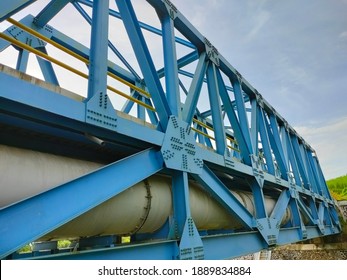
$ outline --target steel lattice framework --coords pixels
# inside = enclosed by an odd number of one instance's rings
[[[0,2],[0,22],[9,22],[10,26],[0,34],[0,52],[13,45],[18,54],[16,69],[1,65],[0,78],[0,143],[40,151],[101,162],[107,164],[102,168],[45,192],[0,209],[0,258],[11,258],[16,250],[64,224],[154,174],[164,174],[172,179],[173,211],[166,223],[156,232],[148,234],[132,234],[130,243],[106,248],[46,255],[40,258],[77,259],[215,259],[231,258],[274,246],[339,233],[340,225],[334,203],[327,188],[315,151],[260,94],[179,11],[169,0],[152,0],[142,1],[155,17],[159,27],[138,20],[142,13],[129,0],[115,0],[116,6],[108,0],[51,0],[36,16],[28,15],[18,22],[11,17],[36,1],[31,0],[21,1],[6,0]],[[241,229],[200,230],[196,226],[191,214],[188,185],[191,180],[196,182],[242,225]],[[86,46],[47,24],[58,17],[67,6],[76,10],[81,17],[75,22],[82,21],[91,25],[90,46]],[[59,85],[70,76],[58,76],[56,65],[87,81],[85,95],[73,98]],[[49,46],[57,48],[88,67],[77,68],[49,55]],[[252,193],[256,213],[250,213],[231,191],[237,189]],[[26,74],[30,56],[36,56],[45,81],[41,81]],[[277,201],[271,212],[266,211],[265,196],[270,196]],[[125,35],[111,35],[114,21]],[[284,224],[280,224],[288,208],[291,212],[291,220]],[[116,47],[124,40],[129,45],[121,51]],[[112,100],[114,93],[118,94],[116,101]],[[126,57],[130,53],[133,59]]]

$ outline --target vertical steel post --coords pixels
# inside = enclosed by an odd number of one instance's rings
[[[59,86],[59,83],[53,67],[51,62],[48,61],[38,56],[36,56],[42,73],[44,77],[45,81],[53,84]],[[47,52],[45,47],[41,47],[37,49],[46,54],[47,54]]]
[[[198,62],[189,90],[184,106],[183,105],[182,119],[188,123],[191,123],[195,113],[201,89],[205,75],[207,67],[206,57],[206,53],[205,52],[201,54],[200,54]]]
[[[188,173],[179,171],[173,171],[172,181],[173,203],[173,209],[174,231],[174,236],[179,239],[182,235],[185,224],[187,218],[191,216],[190,207],[189,197],[188,178]]]
[[[150,93],[159,118],[159,125],[164,132],[168,124],[169,116],[172,114],[165,95],[147,45],[141,30],[134,10],[130,1],[128,0],[116,0],[116,2],[131,43],[145,81],[147,87]]]
[[[221,106],[220,99],[219,88],[216,73],[216,68],[214,63],[210,62],[207,68],[207,72],[208,90],[211,108],[212,116],[214,127],[215,138],[216,146],[216,150],[218,154],[224,155],[226,148],[226,138],[221,110]]]
[[[259,128],[259,109],[260,111],[259,105],[256,98],[254,98],[250,100],[251,104],[251,127],[249,135],[250,135],[251,139],[251,145],[253,149],[253,155],[258,156],[259,151],[258,144],[259,138],[258,140]],[[244,103],[242,103],[243,98],[242,94],[236,94],[234,95],[239,97],[236,100],[236,101],[237,107],[242,106],[242,110],[238,109],[238,113],[242,112],[242,115],[246,113]],[[243,132],[248,131],[248,130],[243,122],[247,121],[246,124],[248,127],[248,120],[246,114],[245,116],[241,122],[241,128],[244,127]],[[242,99],[238,102],[237,100],[240,99]],[[238,90],[235,91],[238,92]]]
[[[288,174],[287,176],[288,168],[287,164],[285,160],[283,148],[279,134],[278,123],[276,119],[275,115],[270,113],[269,116],[270,123],[267,127],[268,129],[268,133],[270,136],[270,141],[275,157],[277,163],[279,167],[281,173],[281,177],[286,180],[288,179]]]
[[[16,70],[20,71],[25,73],[26,72],[29,56],[29,52],[23,49],[22,48],[19,52],[16,66]]]
[[[176,51],[174,31],[174,22],[172,18],[167,14],[161,18],[162,28],[162,35],[164,55],[164,62],[166,91],[166,95],[171,112],[173,115],[178,116],[181,114],[180,105],[179,82],[178,81],[178,71]]]
[[[93,2],[92,23],[91,43],[90,50],[89,79],[88,82],[88,100],[93,97],[97,93],[101,93],[106,94],[107,84],[107,62],[108,40],[108,24],[109,20],[108,15],[109,4],[109,0],[96,0]]]
[[[272,156],[269,138],[269,136],[266,128],[264,111],[262,108],[259,111],[259,130],[265,158],[266,160],[267,171],[271,174],[275,176],[275,168]]]
[[[252,145],[249,126],[245,105],[245,103],[242,92],[241,84],[238,77],[236,79],[232,80],[232,83],[234,91],[236,106],[238,114],[241,130],[250,153],[251,154],[255,153],[254,152]]]

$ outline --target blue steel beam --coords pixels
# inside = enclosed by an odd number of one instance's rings
[[[214,126],[214,131],[216,146],[216,152],[222,155],[224,155],[226,151],[226,136],[223,121],[221,109],[221,105],[219,95],[220,88],[217,78],[216,69],[214,64],[210,62],[207,67],[207,72],[208,90],[210,103],[212,114],[212,119]]]
[[[161,30],[143,22],[139,21],[138,22],[141,28],[154,34],[159,35],[161,36],[162,34],[162,30]],[[187,47],[194,49],[195,47],[193,44],[188,41],[178,37],[175,37],[175,41],[180,44]],[[116,18],[121,19],[122,19],[122,17],[120,13],[114,10],[110,9],[109,12],[110,15]],[[89,7],[91,7],[93,6],[93,2],[89,0],[78,0],[78,2],[85,5]]]
[[[254,201],[255,211],[255,216],[258,220],[259,219],[267,218],[268,215],[267,214],[265,205],[265,201],[264,197],[263,188],[256,179],[251,179],[249,183],[252,191]]]
[[[234,110],[234,106],[233,106],[229,96],[224,86],[219,87],[220,91],[220,96],[225,108],[225,111],[228,117],[234,132],[234,135],[240,147],[240,151],[243,162],[248,165],[251,166],[251,157],[250,159],[251,152],[248,145],[244,134],[243,134],[241,126]],[[218,82],[222,85],[223,85],[221,74],[217,70],[217,74]]]
[[[170,114],[180,115],[178,77],[179,69],[200,57],[183,109],[183,121],[190,123],[195,114],[215,130],[217,153],[198,146],[195,146],[204,161],[204,166],[200,175],[192,175],[205,189],[248,229],[258,229],[249,234],[240,234],[249,245],[244,249],[231,249],[224,255],[215,252],[222,247],[223,241],[237,240],[235,234],[224,238],[212,236],[205,237],[217,246],[214,250],[198,236],[192,239],[185,235],[186,223],[190,221],[188,185],[188,173],[172,169],[175,201],[173,217],[179,222],[179,233],[175,238],[180,238],[183,245],[179,247],[170,242],[159,244],[166,256],[181,256],[182,248],[197,248],[203,243],[205,257],[218,256],[228,257],[266,247],[270,244],[266,234],[275,234],[278,243],[289,241],[296,241],[321,235],[335,233],[336,213],[328,193],[318,161],[313,155],[314,151],[259,94],[185,18],[168,0],[147,0],[156,10],[162,22],[162,29],[157,34],[163,35],[163,42],[165,67],[164,72],[155,68],[141,30],[144,26],[137,19],[130,1],[117,1],[120,12],[106,11],[106,4],[101,14],[111,14],[111,16],[122,17],[136,56],[159,117],[161,128],[164,132]],[[74,121],[82,125],[85,119],[85,107],[83,103],[58,98],[52,92],[42,100],[25,96],[21,93],[10,94],[11,90],[9,86],[4,86],[0,95],[4,98],[52,113],[50,120],[45,120],[45,124],[54,124],[52,114],[67,119],[73,116]],[[256,206],[255,218],[248,212],[209,168],[210,162],[218,172],[238,175],[244,183],[250,182]],[[110,131],[110,139],[115,139],[121,134],[147,142],[159,148],[163,142],[164,134],[139,124],[134,124],[114,113],[118,126]],[[223,118],[226,113],[235,137],[240,148],[243,162],[229,162],[224,154],[226,133]],[[263,187],[270,188],[276,183],[282,192],[270,217],[265,213]],[[175,28],[189,40],[189,44],[198,49],[177,61],[175,43],[178,39],[174,37]],[[205,114],[200,114],[197,106],[206,71],[211,110]],[[293,216],[292,231],[270,230],[274,223],[282,219],[287,205],[291,206]],[[258,145],[263,146],[268,172],[261,181],[256,173],[262,172],[261,167],[256,164],[258,155]],[[80,53],[89,58],[89,49],[82,47],[74,48],[72,42],[61,34],[60,38],[52,37]],[[305,174],[305,168],[315,193],[314,197],[307,189],[301,189],[301,180]],[[228,88],[224,83],[221,72],[232,82],[235,101],[230,100]],[[251,99],[252,111],[252,126],[248,125],[246,102]],[[275,168],[272,164],[272,155],[281,172],[282,180],[276,178]],[[132,83],[139,82],[133,73],[121,69]],[[309,225],[316,225],[312,229],[303,224],[300,211],[310,220]],[[167,82],[165,95],[159,79],[164,73]],[[105,64],[106,34],[101,37],[104,43],[102,64]],[[36,88],[35,97],[43,96],[47,91]],[[212,147],[209,138],[201,137],[205,146]],[[309,207],[300,200],[302,196],[309,196]],[[40,234],[48,227],[56,227],[45,221]],[[101,173],[96,178],[106,183],[107,179]],[[0,73],[0,81],[12,80]],[[138,110],[138,116],[144,120],[144,110]],[[32,116],[25,113],[12,111],[27,118]],[[150,116],[152,123],[156,123],[156,114]],[[132,103],[128,102],[125,107],[128,112],[131,108]],[[70,129],[75,125],[67,122],[65,128]],[[269,222],[269,228],[261,231],[260,226],[265,226]],[[50,13],[46,12],[46,18],[55,13],[53,8]],[[91,6],[93,1],[80,1]],[[28,236],[23,233],[20,238],[27,240]],[[320,209],[316,210],[315,201],[320,205]],[[93,86],[98,85],[98,81],[92,80]],[[9,107],[3,106],[3,110],[11,111]],[[146,98],[145,101],[148,105],[152,101]],[[44,99],[56,102],[49,104]],[[142,98],[139,94],[133,93],[138,98]],[[201,127],[202,131],[207,132],[205,127]],[[260,134],[261,144],[257,143]],[[295,181],[290,180],[293,173]],[[207,119],[212,114],[212,121]],[[92,44],[96,37],[92,36]],[[297,145],[300,138],[299,151]],[[253,163],[249,155],[253,155]],[[102,81],[99,85],[107,84]],[[222,99],[223,107],[219,104]],[[133,130],[135,126],[140,130]],[[128,168],[132,165],[127,163]]]
[[[219,202],[235,217],[238,218],[241,223],[251,230],[255,225],[255,219],[235,197],[227,188],[218,178],[208,167],[204,166],[202,173],[198,175],[192,174],[193,177]]]
[[[32,15],[28,15],[19,22],[23,24],[51,40],[61,45],[71,51],[76,53],[76,54],[81,56],[86,59],[89,59],[90,52],[88,48],[73,39],[62,33],[50,26],[46,26],[42,28],[39,27],[34,24],[35,19]],[[124,69],[110,61],[108,61],[108,71],[120,77],[130,83],[135,84],[136,82],[140,82],[140,78],[132,73]],[[1,51],[8,47],[10,43],[4,40],[0,39],[0,51]],[[111,50],[113,45],[110,45]]]
[[[71,0],[55,0],[51,0],[45,8],[36,16],[35,20],[35,24],[40,27],[44,27],[48,22],[62,10]]]
[[[168,102],[170,108],[173,115],[177,116],[181,116],[181,106],[179,90],[178,71],[178,67],[177,62],[175,40],[174,27],[173,20],[167,12],[161,17],[161,21],[163,33],[162,36],[164,52],[164,63],[165,75],[166,95]]]
[[[62,33],[57,30],[53,29],[52,32],[51,36],[46,36],[49,38],[65,47],[70,50],[78,54],[87,59],[89,59],[89,49],[78,42],[69,37]],[[114,74],[131,83],[135,84],[137,80],[136,81],[136,76],[134,76],[134,74],[119,66],[114,63],[109,61],[108,64],[108,71],[109,71]],[[37,31],[41,32],[41,29]]]
[[[169,238],[173,238],[179,240],[179,259],[204,259],[203,245],[199,234],[193,220],[191,216],[189,193],[188,173],[180,171],[174,171],[172,178],[173,209],[173,210],[171,226],[170,231]]]
[[[45,81],[55,85],[59,86],[59,83],[56,75],[51,62],[45,60],[38,56],[36,56],[41,70],[44,77]],[[47,54],[46,48],[44,47],[39,47],[41,48],[36,48],[43,53]]]
[[[179,251],[178,245],[176,240],[164,240],[166,241],[154,242],[149,242],[136,245],[120,246],[116,246],[111,248],[101,249],[97,249],[82,251],[73,254],[69,253],[62,253],[53,255],[30,258],[38,261],[44,259],[49,260],[140,260],[173,260],[178,259]]]
[[[302,145],[300,148],[299,140],[295,135],[291,135],[291,140],[295,156],[299,171],[303,183],[303,187],[308,188],[309,184],[307,172],[305,164],[302,155],[303,157],[303,153],[301,151]]]
[[[319,184],[317,171],[315,167],[314,159],[312,153],[313,152],[307,151],[307,156],[309,167],[309,172],[312,179],[312,187],[313,191],[317,194],[321,194],[320,192],[320,188]]]
[[[178,59],[177,62],[178,71],[179,73],[187,76],[193,78],[193,74],[180,69],[187,65],[199,59],[199,55],[196,50],[192,52]],[[157,71],[158,77],[161,78],[165,76],[165,71],[164,67]]]
[[[127,68],[134,76],[138,82],[139,81],[142,79],[140,77],[133,68],[127,61],[123,56],[117,49],[112,42],[108,40],[108,45],[109,47],[116,55]],[[92,24],[92,20],[86,11],[80,6],[78,2],[74,2],[72,3],[77,10],[85,19],[90,25]]]
[[[309,208],[307,208],[305,204],[304,204],[300,198],[297,198],[296,201],[299,208],[302,214],[309,219],[309,220],[312,225],[317,223],[315,222],[317,221],[315,221]],[[323,223],[323,221],[320,222]]]
[[[300,156],[304,169],[304,173],[306,174],[307,185],[303,187],[305,187],[308,190],[312,190],[312,185],[308,167],[306,148],[303,143],[301,143],[299,144]]]
[[[67,183],[41,194],[0,210],[0,258],[4,257],[18,249],[71,220],[130,187],[156,173],[163,168],[163,162],[158,152],[153,149],[149,149],[114,163]],[[60,203],[63,196],[65,203]],[[121,178],[114,174],[122,174]]]
[[[109,0],[94,0],[92,19],[91,44],[90,49],[89,68],[88,91],[88,99],[90,99],[96,94],[101,93],[106,95],[107,81],[107,74],[108,38],[108,34],[109,18],[104,16],[104,15],[108,13],[109,5]]]
[[[25,50],[21,49],[20,51],[19,49],[19,53],[16,66],[16,70],[20,71],[25,73],[27,68],[29,56],[29,52]]]
[[[190,124],[192,121],[195,113],[203,81],[206,72],[207,66],[207,64],[205,60],[206,58],[206,54],[205,52],[201,54],[200,55],[197,67],[186,98],[186,102],[184,104],[182,111],[182,119],[186,122]]]
[[[165,240],[167,241],[150,242],[139,245],[120,246],[111,248],[82,251],[74,254],[66,253],[37,257],[32,259],[63,260],[136,260],[140,259],[147,260],[170,260],[178,258],[178,246],[176,240]],[[268,247],[257,232],[244,232],[241,234],[227,234],[211,236],[203,236],[202,239],[206,259],[213,260],[233,258],[257,252]],[[278,245],[283,245],[302,241],[302,238],[296,227],[295,228],[281,229],[278,236]],[[306,232],[308,240],[322,235],[316,227],[306,227]],[[326,234],[331,234],[335,233],[332,227],[325,227]]]
[[[329,191],[326,181],[325,181],[323,173],[317,157],[314,157],[314,162],[317,172],[318,179],[320,183],[321,187],[323,191],[323,195],[329,199],[332,199],[332,197]]]
[[[241,85],[239,79],[234,79],[232,80],[231,81],[233,86],[236,104],[236,107],[238,115],[240,127],[243,135],[243,139],[244,139],[247,146],[247,150],[249,151],[249,154],[253,154],[254,150],[252,146],[251,137],[250,133],[248,120],[245,108],[245,103],[242,92]]]
[[[3,0],[1,1],[0,2],[0,22],[1,22],[29,5],[35,2],[37,0]]]
[[[179,69],[178,72],[180,74],[187,77],[194,78],[194,74],[185,70]],[[211,115],[211,113],[209,109],[208,111],[207,111],[203,113],[202,112],[202,117],[203,115],[207,116]],[[229,86],[225,85],[226,89],[229,91],[233,92],[233,88]],[[207,83],[207,79],[205,77],[203,80],[204,83]],[[224,110],[224,106],[222,105],[223,110]],[[234,100],[233,102],[235,103]],[[246,110],[248,110],[247,108]]]
[[[282,129],[282,141],[285,142],[286,150],[286,154],[288,158],[288,166],[291,166],[291,172],[293,173],[296,185],[301,186],[302,186],[302,184],[298,169],[297,162],[294,155],[291,139],[288,131],[287,131],[284,126]]]
[[[325,197],[329,198],[329,196],[327,194],[327,186],[323,176],[321,176],[322,173],[316,156],[313,156],[313,154],[311,154],[312,158],[312,165],[315,173],[315,177],[316,179],[319,192],[319,194],[323,195]]]
[[[189,201],[188,175],[186,172],[175,171],[174,173],[173,171],[172,182],[173,208],[173,219],[171,227],[172,229],[170,237],[177,239],[181,238],[187,218],[191,216]]]
[[[298,237],[298,238],[303,240],[306,239],[307,239],[307,229],[303,222],[299,209],[298,201],[295,199],[291,199],[290,202],[290,207],[292,215],[292,227],[297,231]],[[316,231],[319,232],[319,230]]]
[[[3,100],[0,104],[1,109],[10,114],[15,114],[25,118],[31,118],[38,122],[47,122],[54,126],[57,124],[68,129],[74,125],[73,121],[84,124],[86,117],[85,103],[79,102],[67,97],[58,94],[42,87],[38,87],[28,81],[19,79],[14,76],[0,72],[0,79],[1,83],[0,98]],[[161,145],[163,138],[163,133],[148,127],[118,116],[118,126],[116,130],[117,133],[128,136],[132,138],[147,142],[153,145],[157,146]],[[18,105],[13,108],[3,101],[6,100]],[[112,136],[108,136],[110,139],[117,140],[117,134]],[[59,121],[63,119],[69,120],[62,123]],[[48,116],[54,114],[53,118]],[[83,131],[84,128],[78,128]],[[16,87],[12,87],[15,83]],[[31,109],[24,109],[22,107]]]
[[[145,109],[142,105],[138,104],[137,105],[137,118],[138,118],[145,121],[146,117],[146,113],[145,115],[146,110]],[[138,97],[137,99],[143,102],[145,102],[145,97],[142,96],[138,94],[137,93]]]
[[[250,135],[251,141],[250,141],[254,156],[258,156],[259,154],[259,144],[258,146],[259,138],[259,131],[260,127],[259,118],[260,107],[259,104],[256,99],[251,99],[251,126],[249,130],[248,128],[248,132],[250,129]],[[242,114],[245,114],[246,119],[246,125],[248,125],[248,121],[246,113],[246,109],[244,105],[240,104],[243,108],[242,110]],[[242,119],[240,123],[243,123]],[[235,99],[237,100],[236,96]],[[237,101],[236,104],[238,104],[238,103]],[[238,107],[238,105],[237,105],[237,109]],[[244,100],[243,103],[244,104]]]
[[[270,140],[271,146],[274,153],[275,158],[278,165],[281,173],[281,177],[285,180],[288,180],[288,167],[284,157],[284,153],[279,133],[278,124],[276,118],[274,114],[270,114],[269,117],[270,123],[271,124],[267,125],[268,133]]]
[[[279,198],[278,199],[275,206],[270,215],[270,217],[275,219],[279,221],[282,221],[284,215],[287,209],[288,205],[289,202],[291,198],[290,192],[288,189],[282,191]]]
[[[259,129],[262,145],[264,151],[264,155],[266,160],[267,171],[268,173],[273,175],[274,176],[276,175],[275,168],[272,155],[270,142],[268,133],[266,128],[265,117],[262,107],[259,111]]]
[[[161,129],[165,130],[168,123],[168,119],[171,114],[171,110],[169,106],[165,97],[164,92],[159,79],[153,62],[151,57],[146,43],[142,33],[134,11],[132,6],[129,0],[120,1],[116,1],[116,2],[123,20],[124,25],[126,29],[134,51],[138,61],[148,89],[151,94],[152,99],[157,111],[159,118]]]
[[[304,160],[306,164],[308,176],[310,184],[310,190],[313,192],[317,193],[316,184],[316,183],[313,172],[312,171],[312,167],[309,159],[311,152],[309,150],[305,150],[304,153]]]
[[[183,35],[192,43],[194,44],[197,49],[201,52],[206,50],[206,39],[180,12],[180,11],[176,9],[175,14],[175,21],[174,21],[176,29]],[[233,81],[239,80],[242,89],[249,97],[256,98],[261,95],[254,89],[244,77],[242,77],[238,71],[220,54],[218,54],[218,58],[220,63],[219,67],[222,72]],[[267,101],[263,99],[262,101],[266,110],[272,112],[275,116],[275,118],[284,121],[283,117],[278,114]],[[147,0],[154,8],[159,9],[162,7],[163,1],[161,0]],[[170,5],[176,8],[170,1],[164,1],[170,3]],[[313,149],[310,147],[311,151]]]
[[[59,31],[48,25],[41,28],[35,25],[35,19],[32,15],[28,15],[19,22],[23,24],[34,30],[44,36],[61,45],[71,51],[76,53],[76,54],[81,56],[86,59],[89,59],[90,53],[90,49],[75,40],[71,38]],[[108,60],[108,70],[112,73],[131,83],[135,84],[136,80],[136,76],[130,72],[113,63]],[[1,44],[0,47],[1,50]]]

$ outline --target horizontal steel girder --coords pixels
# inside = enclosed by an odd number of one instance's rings
[[[163,167],[162,159],[154,149],[149,149],[104,167],[98,170],[36,196],[33,197],[0,210],[0,258],[4,257],[27,244],[37,239],[47,233],[55,229],[92,208],[132,186],[142,180],[161,170]]]
[[[159,18],[161,29],[138,21],[137,12],[130,0],[115,0],[120,12],[108,8],[103,2],[102,11],[91,19],[81,5],[97,10],[97,1],[77,0],[71,5],[92,25],[91,44],[90,48],[47,25],[71,1],[53,0],[35,17],[29,15],[20,22],[29,28],[24,33],[19,26],[7,28],[0,40],[0,51],[12,45],[19,51],[17,70],[23,71],[27,69],[29,50],[36,54],[46,83],[0,65],[0,124],[7,129],[1,141],[26,148],[40,149],[40,144],[55,153],[57,145],[56,138],[85,145],[87,136],[99,137],[123,157],[96,171],[43,193],[0,210],[0,258],[5,257],[22,246],[55,229],[136,183],[165,168],[166,173],[175,174],[174,185],[185,184],[185,190],[175,202],[175,208],[187,209],[178,219],[180,224],[171,227],[169,237],[163,242],[151,242],[156,233],[149,236],[148,243],[114,248],[53,256],[52,258],[81,259],[134,259],[179,259],[180,244],[192,241],[202,243],[205,259],[228,258],[257,251],[270,245],[268,235],[275,244],[285,244],[319,236],[337,233],[340,227],[335,207],[326,185],[315,151],[262,96],[177,9],[169,0],[146,0]],[[188,231],[188,238],[181,240],[169,240],[183,237],[176,234],[178,227],[181,234],[185,219],[190,219],[187,177],[194,179],[235,218],[245,227],[238,233],[223,232],[220,236],[209,232]],[[91,93],[88,100],[73,94],[73,98],[61,95],[58,79],[50,62],[41,57],[39,52],[47,54],[45,36],[70,52],[88,68],[88,74],[82,73],[82,77],[90,78],[87,83]],[[129,41],[127,48],[135,61],[126,61],[127,53],[120,53],[112,39],[107,37],[107,15],[121,20],[125,28],[123,34]],[[109,97],[107,80],[110,74],[131,91],[122,111],[116,111]],[[0,23],[34,1],[7,1],[0,2]],[[229,192],[235,188],[244,189],[253,193],[256,209],[252,214]],[[30,144],[21,136],[22,130],[37,135],[48,135],[51,143]],[[271,214],[264,211],[264,193],[271,195],[277,201]],[[152,49],[144,30],[160,36],[160,45]],[[289,225],[280,229],[280,222],[289,206],[293,214]],[[156,54],[153,49],[162,49],[163,63],[156,69]],[[107,46],[122,63],[110,61]],[[32,44],[27,42],[36,37],[30,28],[42,35]],[[177,47],[185,48],[182,57],[178,57]],[[137,101],[137,117],[130,113]],[[198,249],[194,244],[188,244],[184,249]],[[193,74],[187,70],[191,65],[196,70]],[[176,37],[177,30],[185,39]],[[138,66],[136,72],[132,66],[135,62]],[[258,182],[257,190],[251,183]],[[79,155],[79,150],[69,156]],[[208,108],[200,108],[202,103]],[[231,184],[224,184],[223,179]]]

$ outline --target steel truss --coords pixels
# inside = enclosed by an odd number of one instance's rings
[[[1,65],[0,78],[0,107],[1,143],[30,149],[103,162],[106,166],[82,177],[0,210],[0,258],[16,258],[15,251],[143,180],[154,174],[166,174],[172,177],[173,212],[162,228],[151,234],[133,234],[130,243],[104,248],[44,255],[38,258],[63,259],[212,259],[231,258],[279,245],[337,233],[341,230],[333,199],[329,193],[324,177],[314,150],[259,93],[180,12],[169,0],[146,0],[157,16],[159,28],[137,20],[139,14],[129,0],[115,0],[118,11],[107,1],[81,1],[52,0],[36,17],[29,15],[18,22],[10,17],[34,2],[5,0],[0,3],[0,21],[10,21],[11,26],[1,33],[0,52],[12,45],[18,52],[16,71]],[[242,230],[198,230],[191,215],[188,184],[191,179],[195,181],[243,225]],[[91,27],[91,44],[87,47],[47,24],[69,4],[73,6]],[[61,89],[55,64],[88,80],[86,97],[73,98]],[[137,66],[116,48],[117,42],[108,37],[111,19],[122,21]],[[88,66],[86,73],[48,55],[48,45],[52,45]],[[256,212],[251,214],[229,190],[241,189],[252,193]],[[45,81],[38,83],[36,79],[22,73],[27,70],[29,54],[36,56]],[[146,34],[158,35],[163,66],[157,66]],[[271,214],[265,210],[265,195],[273,197],[277,202]],[[113,92],[126,98],[119,110],[110,97]],[[108,83],[110,76],[129,90],[127,94]],[[291,220],[284,225],[280,224],[288,207],[291,212]],[[70,202],[67,197],[79,198]],[[113,62],[109,53],[116,58]]]

